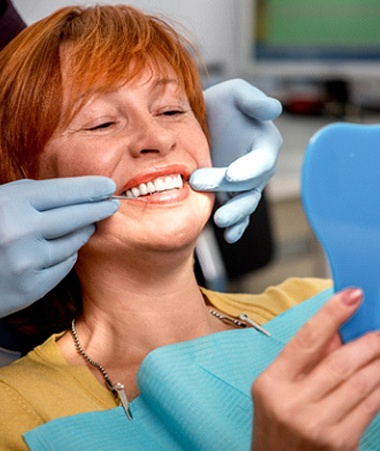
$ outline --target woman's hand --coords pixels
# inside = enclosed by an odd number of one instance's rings
[[[356,450],[363,433],[380,409],[380,332],[372,332],[345,345],[341,344],[338,333],[339,328],[354,312],[361,302],[361,291],[357,289],[348,289],[337,294],[307,323],[301,329],[264,373],[257,378],[251,389],[255,406],[252,449],[256,451],[281,450],[303,451],[322,450]]]

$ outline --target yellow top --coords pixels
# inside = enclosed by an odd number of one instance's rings
[[[68,365],[55,342],[63,333],[53,335],[44,343],[33,350],[26,356],[5,367],[0,369],[0,450],[28,450],[22,437],[23,433],[56,418],[87,412],[110,409],[116,407],[114,396],[103,386],[98,381],[85,365],[72,366]],[[229,315],[236,316],[243,312],[259,323],[263,323],[295,305],[330,287],[332,281],[320,279],[295,279],[289,279],[278,286],[268,288],[263,294],[222,294],[201,288],[209,303]]]

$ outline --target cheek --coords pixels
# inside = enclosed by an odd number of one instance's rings
[[[52,159],[47,158],[45,153],[43,153],[39,158],[35,171],[34,178],[39,179],[45,179],[54,178],[58,176],[58,171],[57,162],[56,162]]]
[[[36,178],[41,179],[60,177],[72,176],[81,171],[81,169],[73,157],[75,154],[61,139],[53,139],[45,148],[39,159],[36,172]]]
[[[193,139],[191,152],[192,151],[195,159],[196,159],[198,167],[203,168],[212,166],[210,148],[207,140],[205,136],[201,130],[200,131],[195,139]]]
[[[68,161],[63,161],[59,158],[52,156],[45,155],[40,159],[37,171],[36,178],[41,179],[55,178],[66,177],[71,177],[85,175],[89,175],[91,171],[88,165],[82,164],[79,162],[74,160]]]
[[[215,195],[214,193],[206,192],[201,192],[203,193],[198,193],[201,198],[200,201],[200,206],[198,210],[197,210],[200,218],[201,224],[201,230],[205,227],[211,216],[214,205],[215,199]]]
[[[207,142],[205,148],[208,149],[204,152],[202,154],[200,157],[200,167],[205,167],[203,168],[211,167],[212,165],[210,151]]]
[[[36,178],[41,179],[60,177],[70,177],[90,175],[98,175],[111,176],[112,170],[116,163],[113,160],[114,153],[106,152],[100,148],[98,152],[95,146],[55,144],[46,147],[40,158],[36,173]]]

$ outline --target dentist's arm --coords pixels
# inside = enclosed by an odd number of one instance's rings
[[[119,205],[118,201],[107,199],[115,190],[115,183],[106,177],[89,177],[67,178],[38,181],[32,180],[21,180],[0,186],[0,305],[0,318],[24,308],[43,296],[62,280],[72,268],[77,258],[77,252],[87,241],[96,229],[94,223],[111,215],[117,211]]]
[[[227,228],[225,232],[225,237],[228,242],[235,242],[241,237],[249,222],[249,217],[256,208],[260,200],[262,191],[274,173],[278,154],[282,144],[282,137],[272,121],[280,115],[282,110],[281,104],[276,99],[268,97],[264,93],[243,80],[235,79],[218,84],[206,90],[204,94],[208,113],[208,120],[212,143],[212,151],[213,168],[196,170],[189,181],[194,189],[206,191],[228,192],[230,200],[217,210],[214,219],[218,226]]]

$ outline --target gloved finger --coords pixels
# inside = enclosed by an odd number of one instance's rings
[[[261,193],[255,189],[235,196],[217,210],[214,215],[214,220],[217,226],[224,228],[228,227],[245,219],[246,217],[251,215],[256,208],[261,198]]]
[[[50,291],[62,281],[65,276],[69,273],[75,264],[77,260],[77,252],[69,257],[53,266],[47,268],[40,271],[33,280],[39,285],[39,298],[41,298]],[[38,299],[34,299],[33,302],[36,300]]]
[[[249,217],[246,217],[246,218],[230,227],[226,228],[226,229],[224,233],[224,238],[227,242],[232,244],[233,243],[237,242],[242,236],[249,224]]]
[[[78,251],[87,241],[95,230],[95,225],[90,225],[58,240],[38,242],[20,241],[17,247],[12,249],[12,258],[19,262],[20,260],[19,255],[25,257],[25,246],[28,246],[28,258],[22,258],[22,265],[15,267],[18,274],[18,284],[12,290],[8,297],[10,302],[0,304],[0,317],[8,315],[16,311],[21,310],[42,297],[58,284],[70,271],[73,267],[77,259]]]
[[[77,257],[77,253],[80,249],[89,239],[95,231],[96,227],[92,224],[71,233],[58,239],[46,241],[44,244],[44,252],[41,260],[39,263],[40,268],[43,269],[49,268],[58,265],[67,260],[72,261],[75,256],[74,264]]]
[[[249,191],[258,187],[265,186],[268,178],[268,174],[258,174],[256,178],[243,181],[230,181],[225,178],[227,168],[202,168],[193,172],[190,178],[190,184],[193,189],[200,191],[227,192],[240,192]]]
[[[15,185],[20,185],[20,191],[22,195],[27,197],[32,206],[37,210],[42,211],[68,205],[79,204],[85,202],[90,202],[97,201],[108,198],[115,191],[116,186],[113,180],[109,178],[101,176],[85,176],[81,177],[62,178],[43,180],[20,180],[12,183]],[[28,184],[27,189],[27,193],[23,185]]]
[[[226,179],[232,182],[237,181],[251,180],[261,176],[266,175],[268,179],[275,171],[278,154],[280,150],[283,141],[280,133],[273,123],[267,123],[262,131],[255,139],[250,150],[244,155],[232,162],[228,167],[226,173]]]
[[[35,278],[33,277],[24,277],[30,274],[38,272],[72,257],[88,240],[95,230],[95,225],[91,224],[65,236],[54,240],[46,240],[40,236],[29,237],[17,240],[9,251],[4,254],[10,267],[9,271],[11,275],[21,281]],[[34,286],[24,288],[32,290]],[[20,282],[17,287],[20,288]]]
[[[112,215],[118,210],[120,201],[113,199],[91,203],[72,205],[45,211],[40,214],[39,218],[41,223],[40,228],[41,232],[40,233],[45,239],[50,240],[65,236],[76,230],[80,229],[89,225],[95,223]]]
[[[237,183],[241,186],[253,187],[258,185],[265,179],[267,182],[275,172],[276,166],[276,158],[268,160],[269,154],[268,149],[259,149],[245,155],[234,162],[230,166],[226,168],[225,179],[232,184]],[[263,160],[265,156],[266,161]]]
[[[235,102],[239,109],[247,115],[255,119],[264,121],[276,119],[282,112],[282,105],[277,99],[270,97],[244,80],[238,79],[232,81],[236,86],[234,93]]]
[[[78,254],[74,252],[74,254],[54,265],[43,269],[39,274],[37,278],[40,284],[44,286],[44,293],[40,295],[42,297],[61,282],[66,275],[71,271],[75,264],[77,260]]]
[[[194,171],[191,175],[189,181],[190,185],[194,190],[205,191],[209,191],[218,190],[223,182],[225,181],[225,176],[226,168],[202,168]]]

